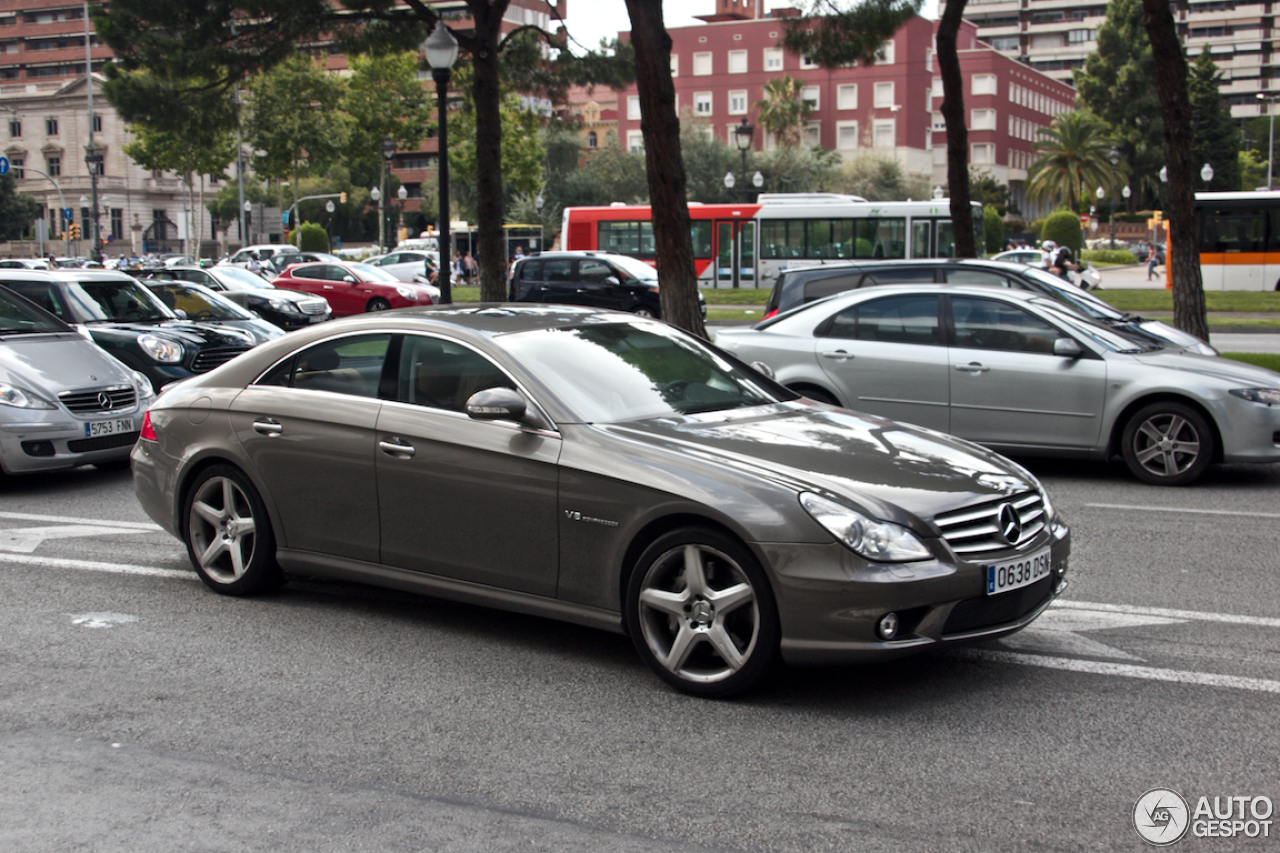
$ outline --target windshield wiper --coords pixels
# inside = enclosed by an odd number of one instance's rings
[[[44,329],[38,328],[0,328],[0,335],[46,334],[57,333],[67,331],[63,329],[49,328]]]

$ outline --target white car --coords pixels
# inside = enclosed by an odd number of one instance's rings
[[[21,269],[48,270],[48,262],[44,259],[5,259],[0,261],[0,269]]]
[[[426,281],[426,261],[430,260],[432,267],[438,269],[439,258],[437,252],[421,250],[398,250],[386,254],[370,258],[364,262],[388,272],[400,281]]]
[[[217,262],[220,267],[226,265],[244,267],[250,258],[250,254],[256,254],[259,261],[263,261],[280,252],[297,253],[299,248],[290,244],[255,244],[243,248],[230,257]]]

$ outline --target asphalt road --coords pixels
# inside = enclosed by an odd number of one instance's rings
[[[1221,466],[1190,489],[1161,489],[1137,484],[1118,466],[1030,462],[1075,532],[1067,599],[1025,632],[1003,643],[876,666],[786,671],[765,690],[745,699],[717,703],[676,695],[648,672],[624,638],[563,624],[391,592],[334,584],[296,583],[256,601],[219,597],[194,579],[181,544],[155,529],[137,506],[128,474],[81,471],[0,482],[0,851],[592,851],[1118,851],[1147,849],[1132,825],[1135,802],[1150,788],[1169,786],[1195,805],[1199,797],[1280,797],[1276,706],[1280,687],[1280,603],[1277,598],[1280,466]],[[1185,838],[1178,850],[1275,850],[1277,826],[1266,840]]]

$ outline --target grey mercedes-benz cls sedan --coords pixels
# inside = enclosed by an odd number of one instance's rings
[[[751,687],[779,661],[801,664],[878,660],[948,644],[999,637],[1024,628],[1066,585],[1070,535],[1038,481],[1015,463],[965,441],[806,400],[701,341],[655,320],[573,306],[472,305],[400,310],[327,323],[266,343],[226,366],[168,389],[150,408],[132,456],[137,494],[149,516],[186,543],[197,572],[214,591],[241,596],[272,588],[290,574],[357,581],[560,619],[629,634],[643,659],[667,682],[688,693],[721,697]]]

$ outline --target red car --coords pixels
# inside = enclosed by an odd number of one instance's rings
[[[271,282],[277,287],[322,296],[329,302],[335,317],[399,308],[436,304],[432,289],[427,285],[399,281],[387,272],[363,263],[316,262],[292,265]]]

